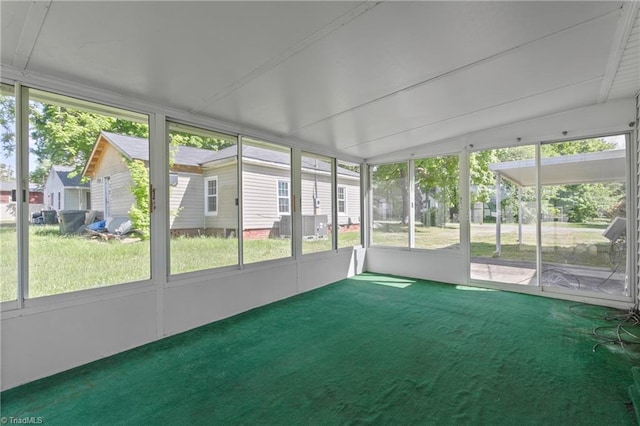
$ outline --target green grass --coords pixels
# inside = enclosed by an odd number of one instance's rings
[[[150,241],[139,241],[125,243],[115,240],[105,241],[89,239],[83,236],[60,235],[58,226],[31,226],[29,230],[29,297],[32,298],[149,279],[150,275]],[[235,265],[238,261],[238,239],[207,237],[177,237],[170,240],[170,274],[176,274]],[[17,248],[16,231],[14,227],[0,227],[0,234],[0,301],[16,300],[17,295]],[[291,239],[286,239],[244,240],[244,262],[247,264],[291,256]],[[330,250],[330,240],[304,241],[305,253]],[[340,233],[339,240],[343,246],[359,244],[359,232]]]
[[[150,277],[149,242],[122,243],[118,241],[104,241],[90,240],[84,237],[59,235],[58,226],[32,226],[29,230],[29,296],[30,298],[147,279]],[[17,263],[16,231],[11,228],[1,228],[0,233],[0,246],[2,250],[2,272],[0,275],[1,301],[16,299]]]
[[[226,239],[203,236],[201,237],[176,237],[171,239],[170,244],[170,268],[171,274],[177,274],[213,268],[235,265],[238,263],[238,244],[237,239],[233,238]]]
[[[603,224],[582,224],[545,222],[542,227],[543,262],[610,268],[608,255],[609,241],[602,236]],[[523,245],[518,244],[518,229],[516,224],[503,224],[501,228],[501,258],[507,260],[536,262],[536,247],[535,224],[523,225]],[[447,248],[459,248],[459,224],[448,224],[444,227],[415,227],[415,247],[432,249]],[[496,224],[471,224],[471,256],[492,258],[496,250]],[[373,231],[373,245],[396,247],[408,247],[408,227],[395,223],[383,224]],[[577,246],[595,246],[597,253],[575,251]]]
[[[291,240],[287,238],[281,238],[277,239],[260,239],[244,240],[243,260],[245,264],[247,264],[276,259],[284,258],[292,256],[292,251]]]
[[[128,243],[92,240],[79,236],[64,236],[59,234],[57,226],[31,226],[29,230],[29,298],[150,279],[150,242],[146,241]],[[543,262],[602,267],[609,267],[608,253],[609,243],[602,235],[602,225],[576,226],[564,223],[545,223],[543,227]],[[171,239],[171,274],[177,274],[237,264],[237,240],[208,237],[179,237]],[[16,300],[17,262],[16,229],[0,226],[0,257],[2,268],[0,275],[0,301]],[[523,225],[523,245],[518,244],[517,225],[505,223],[502,227],[502,259],[535,262],[535,225]],[[286,239],[244,240],[244,262],[247,264],[291,256],[291,239]],[[455,224],[444,227],[416,227],[415,248],[458,248],[459,226]],[[473,224],[471,228],[471,255],[475,257],[493,257],[495,250],[495,224]],[[390,224],[373,230],[373,240],[376,245],[408,247],[407,228],[396,224]],[[303,240],[303,253],[307,254],[329,250],[331,246],[330,240]],[[360,232],[345,232],[338,235],[339,248],[360,244]],[[580,252],[574,249],[579,245],[595,245],[598,253]]]

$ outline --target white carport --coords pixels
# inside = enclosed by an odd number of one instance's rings
[[[539,180],[541,186],[550,185],[567,185],[583,183],[593,183],[626,181],[625,149],[617,149],[608,151],[542,158],[540,162],[540,169]],[[536,163],[535,159],[513,161],[490,164],[489,168],[495,174],[496,196],[496,254],[501,255],[501,193],[500,188],[502,177],[518,185],[518,229],[519,243],[522,244],[522,216],[521,193],[522,187],[535,186],[538,179]]]

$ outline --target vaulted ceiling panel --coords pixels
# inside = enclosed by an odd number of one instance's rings
[[[509,53],[412,88],[318,123],[296,134],[303,139],[312,141],[325,139],[327,133],[324,127],[331,126],[331,134],[338,138],[337,147],[344,147],[359,144],[458,117],[463,117],[499,105],[511,103],[592,80],[602,78],[613,34],[606,22],[617,18],[609,15],[592,22],[578,26],[528,45]],[[592,86],[591,98],[596,99],[599,88],[599,80]],[[554,108],[538,97],[528,102],[544,102],[544,108]],[[521,116],[516,118],[528,117],[526,110],[520,110]],[[416,145],[427,141],[413,141]]]
[[[380,4],[354,21],[252,81],[205,109],[209,113],[245,123],[249,122],[287,134],[380,98],[493,56],[503,54],[570,27],[606,17],[614,20],[619,4],[588,3],[579,5],[566,3],[522,3],[408,2]]]
[[[307,3],[235,2],[53,2],[29,63],[29,69],[45,73],[188,110],[197,110],[213,96],[270,60],[310,36],[354,7],[352,3],[330,2]]]
[[[613,81],[609,95],[609,99],[623,98],[630,93],[636,93],[640,92],[640,13],[634,21],[623,51],[620,63]]]
[[[8,4],[5,2],[0,2],[0,27],[1,33],[0,42],[0,59],[3,64],[12,64],[19,46],[25,44],[20,42],[23,31],[24,25],[27,21],[28,14],[32,5],[28,2],[12,2]]]
[[[507,103],[493,106],[467,115],[452,117],[408,130],[386,136],[351,146],[340,145],[339,150],[352,155],[361,155],[376,162],[388,160],[390,154],[397,152],[408,152],[417,147],[427,144],[446,142],[451,139],[483,129],[488,129],[523,120],[523,117],[538,117],[594,104],[597,98],[597,91],[600,85],[599,79],[590,81]],[[328,135],[332,135],[331,130],[326,130]],[[514,137],[513,144],[517,143]]]

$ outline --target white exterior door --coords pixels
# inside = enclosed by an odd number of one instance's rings
[[[104,201],[104,218],[106,221],[106,218],[110,216],[110,177],[104,177],[103,179]]]

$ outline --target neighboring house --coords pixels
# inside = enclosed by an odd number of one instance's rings
[[[17,199],[16,190],[16,181],[4,181],[0,183],[0,203],[2,204],[15,203]],[[34,184],[30,184],[29,195],[29,204],[43,204],[43,198],[44,200],[43,192]]]
[[[87,210],[91,209],[90,186],[88,181],[82,182],[82,174],[77,172],[75,167],[55,165],[51,167],[44,188],[47,208],[53,210]]]
[[[225,236],[237,235],[237,145],[217,151],[213,151],[180,145],[172,155],[174,161],[170,171],[170,227],[174,235],[185,234],[192,235],[205,234]],[[254,146],[245,146],[243,152],[243,183],[244,199],[243,232],[246,237],[280,236],[280,223],[282,218],[291,215],[291,190],[288,155]],[[93,209],[103,211],[105,216],[126,216],[134,202],[131,192],[132,181],[126,161],[139,160],[149,164],[148,143],[146,139],[103,132],[98,138],[82,175],[91,178],[91,204]],[[308,216],[319,215],[327,215],[330,227],[331,213],[327,208],[331,200],[330,169],[325,165],[316,166],[309,161],[303,161],[302,179],[303,194],[312,194],[317,186],[317,196],[314,200],[311,195],[302,201],[302,214]],[[360,198],[359,175],[349,170],[338,168],[338,216],[340,226],[360,227]]]
[[[11,222],[15,221],[17,210],[16,211],[17,203],[16,205],[17,198],[16,185],[16,181],[2,181],[0,184],[0,221],[7,221]],[[29,216],[33,213],[41,211],[44,207],[43,201],[44,197],[43,193],[37,186],[32,184],[29,191]]]

